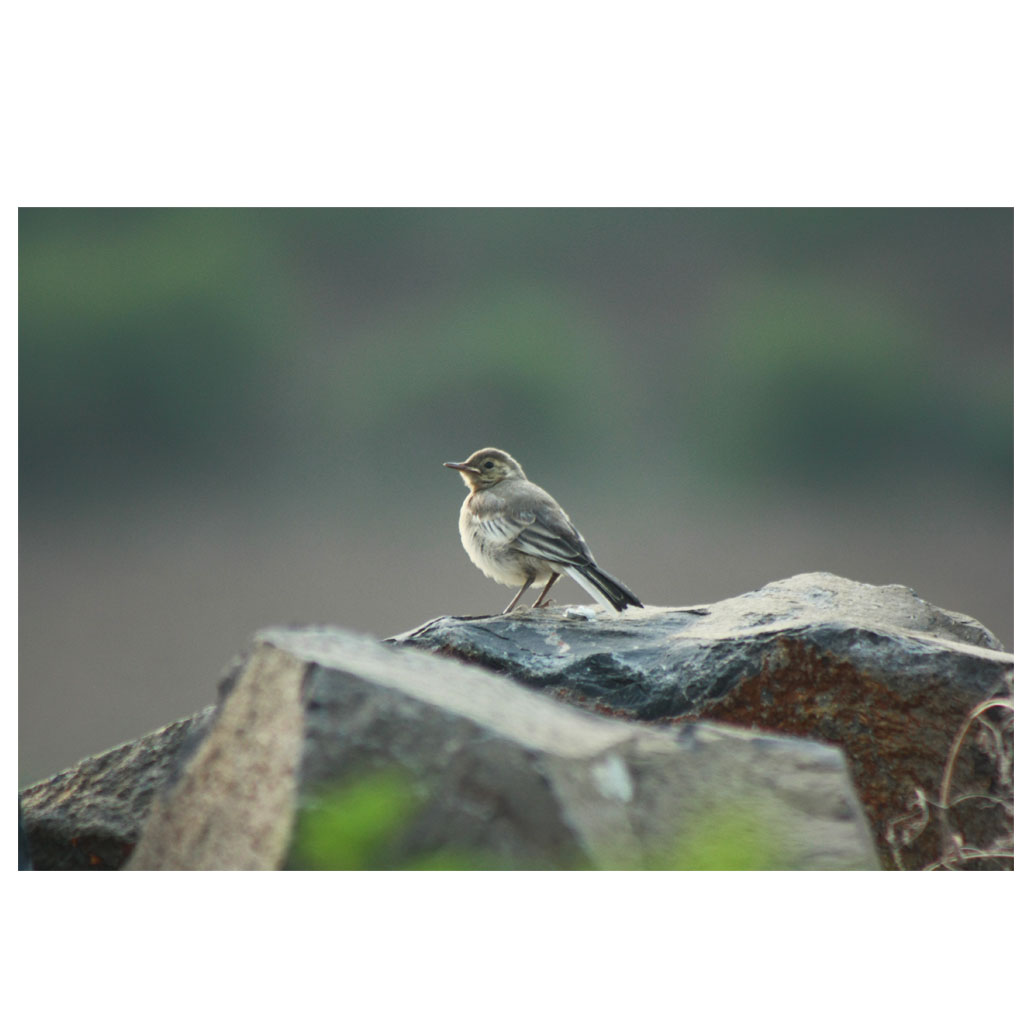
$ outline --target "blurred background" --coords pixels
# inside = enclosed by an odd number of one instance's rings
[[[602,564],[653,606],[713,602],[799,572],[825,570],[874,584],[905,583],[931,602],[978,617],[1012,649],[1012,211],[1007,209],[485,209],[88,210],[26,209],[20,212],[19,483],[20,782],[30,782],[212,703],[219,673],[255,630],[273,624],[333,623],[384,638],[443,614],[498,613],[513,594],[479,574],[461,549],[456,522],[465,487],[442,464],[488,444],[508,449],[568,510]],[[565,579],[552,592],[558,604],[590,601]]]

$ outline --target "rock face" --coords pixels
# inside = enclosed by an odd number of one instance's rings
[[[851,792],[843,760],[834,749],[706,725],[673,730],[644,727],[598,717],[550,701],[488,672],[386,649],[333,633],[275,631],[262,636],[312,666],[304,784],[313,784],[397,760],[425,782],[431,799],[407,838],[413,849],[431,850],[444,845],[485,853],[504,867],[635,867],[661,863],[687,828],[713,807],[756,805],[784,848],[775,852],[790,867],[868,867],[876,864],[863,817]]]
[[[699,850],[711,823],[733,813],[728,846],[742,846],[749,866],[794,868],[872,868],[879,864],[840,751],[817,742],[771,737],[706,722],[665,728],[613,720],[558,703],[485,670],[326,628],[266,631],[257,637],[243,665],[227,682],[218,708],[81,765],[26,791],[22,798],[38,867],[69,866],[79,850],[99,850],[103,866],[117,866],[137,841],[131,866],[142,868],[273,868],[285,860],[296,809],[316,800],[323,784],[398,765],[414,780],[421,800],[394,840],[399,860],[449,850],[492,867],[664,867],[690,863],[680,849]],[[73,798],[93,811],[67,821]],[[166,782],[154,801],[156,773]],[[175,759],[188,735],[187,758]]]
[[[824,573],[801,575],[705,608],[650,608],[614,615],[587,608],[553,608],[478,619],[440,618],[392,639],[392,643],[443,654],[500,672],[569,703],[617,717],[669,724],[707,720],[833,742],[844,749],[886,865],[892,866],[885,839],[892,823],[906,813],[917,793],[936,794],[953,737],[975,703],[1010,686],[1013,660],[994,636],[975,620],[930,605],[904,586],[867,586]],[[993,804],[972,800],[954,812],[954,827],[981,843],[1006,826],[1005,812]],[[979,747],[957,761],[957,790],[987,793],[993,785],[991,758]],[[938,857],[938,840],[924,841],[903,859],[906,866],[921,867]]]
[[[931,606],[904,587],[870,587],[825,574],[803,575],[706,608],[643,609],[616,616],[585,607],[544,609],[488,618],[441,618],[384,643],[330,628],[274,629],[261,633],[222,683],[218,706],[91,759],[23,791],[21,802],[34,868],[260,869],[330,863],[302,853],[308,810],[325,807],[324,786],[400,768],[417,797],[396,819],[386,862],[399,867],[450,853],[470,867],[693,867],[858,868],[931,866],[955,842],[997,850],[1012,864],[1012,698],[994,701],[967,730],[960,727],[979,701],[1009,689],[1013,659],[979,622]],[[954,737],[959,745],[953,769],[943,773]]]

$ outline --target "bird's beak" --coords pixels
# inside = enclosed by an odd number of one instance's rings
[[[460,463],[452,462],[445,462],[442,466],[462,472],[475,474],[479,475],[480,471],[479,469],[464,462]]]

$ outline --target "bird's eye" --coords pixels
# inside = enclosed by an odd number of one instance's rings
[[[494,462],[490,460],[489,460],[484,463],[484,468],[486,469],[490,469],[494,467]]]

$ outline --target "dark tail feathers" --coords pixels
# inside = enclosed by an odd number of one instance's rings
[[[580,567],[580,571],[609,600],[616,610],[621,612],[631,605],[639,608],[643,607],[641,601],[622,583],[592,563],[585,567]]]

